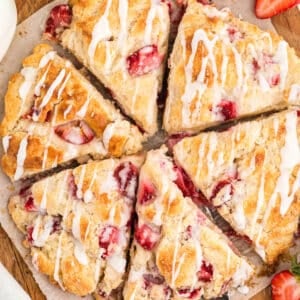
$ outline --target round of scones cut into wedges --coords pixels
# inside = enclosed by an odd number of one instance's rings
[[[92,294],[96,299],[157,300],[210,299],[235,291],[247,295],[257,267],[244,258],[227,237],[201,209],[214,207],[238,234],[246,238],[265,263],[272,264],[292,245],[300,213],[300,193],[299,112],[294,108],[300,105],[300,62],[293,50],[278,35],[264,31],[233,16],[228,9],[218,10],[210,1],[142,0],[70,0],[68,4],[54,7],[46,24],[45,36],[59,42],[77,58],[106,87],[130,119],[125,118],[110,100],[104,99],[94,86],[67,60],[60,56],[48,44],[37,45],[32,54],[24,59],[21,71],[11,77],[5,99],[5,113],[0,128],[4,152],[1,161],[2,170],[14,182],[77,160],[81,166],[63,171],[25,187],[9,199],[8,209],[14,222],[25,237],[24,246],[29,248],[34,267],[62,289],[80,296]],[[163,131],[158,125],[157,97],[162,88],[168,93],[163,118],[163,126],[168,135],[169,157],[166,146],[140,155],[130,156],[142,150],[144,140],[159,131],[158,138]],[[279,113],[265,116],[222,129],[199,133],[202,129],[250,116],[258,116],[262,113],[287,108]],[[176,38],[169,62],[168,87],[162,85],[169,42]],[[97,161],[81,164],[92,158]],[[151,148],[158,148],[154,141]]]
[[[139,169],[144,156],[133,156],[120,159],[109,159],[98,162],[92,162],[73,169],[66,170],[21,189],[19,193],[11,197],[9,201],[9,211],[16,225],[25,235],[24,245],[29,248],[34,267],[40,272],[48,276],[52,282],[56,283],[64,290],[82,296],[95,292],[109,295],[114,293],[124,281],[127,250],[129,245],[131,225],[133,216],[135,192],[138,182]]]
[[[119,157],[125,154],[133,154],[142,149],[143,136],[139,129],[124,118],[111,102],[103,98],[101,94],[79,73],[69,61],[61,57],[49,46],[45,44],[37,45],[32,54],[24,59],[22,70],[11,78],[5,98],[5,112],[0,129],[3,143],[4,153],[1,160],[2,169],[8,175],[12,181],[28,177],[67,163],[74,159],[83,161],[91,157],[98,159],[112,156]]]

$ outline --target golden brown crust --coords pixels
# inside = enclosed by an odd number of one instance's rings
[[[300,133],[300,125],[297,111],[284,111],[264,119],[243,123],[233,127],[226,131],[218,133],[214,132],[204,133],[194,137],[184,139],[173,148],[176,161],[185,169],[195,184],[199,188],[237,232],[250,238],[258,254],[268,263],[273,263],[282,252],[289,248],[293,241],[293,236],[297,229],[300,212],[300,191],[299,187],[300,169],[299,153]]]
[[[130,270],[123,294],[125,300],[130,299],[184,299],[190,292],[199,297],[202,295],[206,298],[218,297],[226,291],[225,285],[231,282],[228,287],[243,285],[253,271],[249,264],[232,248],[229,241],[192,201],[190,197],[184,197],[176,183],[179,177],[172,160],[165,155],[166,148],[148,152],[146,160],[141,169],[136,208],[138,220],[135,230],[134,240],[131,250]],[[206,279],[200,278],[206,268]],[[236,279],[238,272],[241,280]]]
[[[100,295],[104,293],[108,295],[123,283],[126,263],[126,254],[129,243],[130,229],[128,225],[131,221],[133,211],[134,195],[139,169],[144,156],[131,156],[120,160],[110,159],[79,166],[72,170],[67,170],[37,182],[28,188],[21,190],[19,194],[11,197],[8,206],[9,212],[17,226],[25,235],[24,245],[31,249],[32,260],[33,264],[38,271],[49,276],[50,281],[55,284],[59,284],[61,288],[77,295],[83,296],[94,292]],[[127,184],[122,185],[123,179]]]
[[[5,99],[5,114],[0,128],[5,152],[2,158],[2,167],[5,173],[13,180],[29,176],[54,167],[71,160],[91,156],[97,159],[110,156],[119,157],[124,154],[130,154],[138,152],[142,147],[141,143],[144,139],[138,128],[130,124],[108,100],[103,99],[96,89],[78,72],[70,62],[58,56],[49,45],[42,44],[35,47],[33,54],[24,59],[21,72],[13,76],[9,84]]]
[[[300,62],[293,49],[279,36],[271,32],[265,32],[253,25],[236,18],[229,12],[225,10],[219,11],[213,6],[208,5],[204,6],[196,1],[189,1],[189,5],[180,25],[178,33],[170,60],[170,72],[168,88],[168,97],[164,117],[164,127],[169,134],[173,134],[183,131],[196,132],[204,128],[218,124],[233,118],[239,118],[249,115],[256,115],[265,111],[276,110],[293,105],[300,105],[299,99],[299,87]]]
[[[153,45],[157,46],[159,55],[164,57],[164,61],[166,61],[168,43],[169,23],[168,7],[166,3],[147,0],[131,0],[127,1],[111,0],[100,1],[92,0],[88,1],[80,0],[71,2],[73,14],[71,27],[64,32],[62,38],[63,46],[70,50],[105,86],[111,90],[113,95],[127,114],[136,121],[141,128],[151,135],[157,131],[157,107],[156,103],[159,90],[161,89],[164,63],[145,75],[137,76],[131,76],[127,70],[126,59],[136,51],[146,46]],[[97,38],[96,27],[102,25]],[[90,49],[95,42],[94,51]]]

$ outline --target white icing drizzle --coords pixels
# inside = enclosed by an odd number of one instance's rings
[[[58,245],[56,253],[55,265],[54,270],[54,276],[53,274],[54,279],[59,285],[63,290],[65,290],[63,285],[61,281],[60,280],[59,272],[60,266],[60,260],[62,252],[61,248],[62,238],[62,232],[59,237]]]
[[[43,86],[47,76],[50,66],[50,63],[47,68],[45,73],[43,75],[40,80],[35,87],[34,92],[34,93],[36,96],[40,96],[41,91],[41,87]]]
[[[159,10],[160,5],[160,1],[158,0],[151,0],[151,6],[147,16],[146,23],[145,31],[144,36],[144,43],[147,45],[151,44],[152,25],[157,13],[158,8]]]
[[[41,109],[47,105],[53,94],[56,88],[61,84],[63,79],[64,79],[65,75],[65,69],[62,69],[47,91],[47,92],[42,101],[39,108]]]
[[[57,99],[61,100],[59,99],[61,99],[61,95],[65,88],[67,83],[71,76],[71,72],[69,72],[65,78],[65,79],[62,84],[59,90],[58,91]],[[68,61],[66,64],[67,66]]]
[[[99,280],[101,268],[102,259],[101,257],[103,253],[103,248],[100,248],[99,251],[99,253],[96,260],[95,269],[94,278],[95,282],[98,282]]]
[[[88,53],[90,60],[93,60],[98,43],[101,41],[109,39],[112,35],[112,34],[109,23],[108,16],[109,12],[112,2],[112,0],[107,0],[106,8],[104,13],[98,21],[93,29],[92,35],[92,39],[88,49]]]
[[[126,264],[126,260],[124,258],[117,254],[113,255],[111,255],[107,260],[107,264],[113,268],[113,269],[119,273],[123,274],[125,270]]]
[[[280,41],[278,46],[277,51],[274,57],[274,59],[278,61],[280,68],[280,79],[279,86],[281,90],[283,90],[285,86],[286,79],[288,72],[289,63],[288,62],[288,56],[287,49],[288,45],[287,42],[283,41]]]
[[[86,115],[90,101],[90,96],[89,93],[86,100],[82,106],[76,114],[78,117],[83,118],[84,118],[85,114]]]
[[[288,101],[291,102],[293,102],[299,99],[300,91],[300,84],[293,84],[290,89]]]
[[[76,194],[79,199],[81,199],[83,196],[82,188],[83,184],[86,171],[86,169],[87,165],[85,164],[86,165],[82,165],[80,173],[79,180],[77,186],[77,192]]]
[[[49,219],[45,224],[43,230],[40,232],[37,231],[35,234],[35,231],[36,227],[38,231],[39,223],[40,223],[39,221],[37,226],[34,226],[34,228],[32,236],[34,241],[34,245],[38,247],[42,247],[46,244],[45,243],[49,237],[53,229],[53,219]]]
[[[274,129],[275,137],[277,135],[279,127],[279,122],[278,118],[274,118],[273,121]]]
[[[88,265],[89,261],[89,259],[85,251],[83,244],[79,242],[76,240],[74,240],[74,255],[79,263],[82,265]]]
[[[27,148],[28,142],[28,136],[30,135],[26,135],[21,141],[19,147],[17,155],[16,168],[16,170],[14,176],[14,180],[19,180],[22,176],[24,173],[24,164],[26,157]]]
[[[204,156],[204,152],[206,147],[207,135],[202,135],[201,142],[201,144],[198,151],[198,162],[196,172],[196,180],[199,180],[201,178],[202,164],[202,159]]]
[[[42,198],[40,205],[40,208],[43,210],[45,210],[47,206],[47,194],[49,182],[49,177],[45,179],[45,183],[43,191]]]
[[[71,104],[70,103],[64,112],[63,117],[64,115],[64,119],[66,119],[67,115],[69,114],[72,109],[73,105]]]
[[[125,45],[127,38],[127,23],[128,5],[128,0],[119,0],[119,5],[118,10],[120,22],[120,32],[118,38],[118,45],[122,53],[123,52],[124,52],[126,48]]]
[[[226,51],[223,44],[222,45],[222,58],[221,75],[221,82],[222,86],[225,86],[226,82],[227,69],[228,65],[229,58],[228,57],[226,54]]]
[[[3,147],[4,153],[7,153],[9,147],[11,136],[7,135],[9,136],[4,136],[2,140]]]
[[[21,99],[22,103],[21,104],[20,112],[22,111],[24,103],[33,83],[35,82],[37,71],[35,68],[31,67],[26,67],[21,70],[21,73],[24,78],[24,80],[19,89],[19,95]]]
[[[213,171],[215,163],[214,165],[214,161],[213,156],[215,150],[217,146],[217,137],[215,132],[211,132],[209,136],[209,141],[208,143],[209,147],[207,155],[207,160],[208,174],[211,174],[212,170]]]
[[[201,8],[202,10],[208,18],[218,18],[222,19],[222,20],[227,18],[228,16],[228,12],[229,10],[225,8],[221,10],[218,10],[216,7],[203,5]]]
[[[49,62],[49,61],[53,60],[56,53],[54,52],[56,51],[50,51],[42,57],[39,63],[39,68],[44,68]]]
[[[253,271],[253,270],[249,264],[243,259],[241,259],[240,264],[232,278],[233,280],[233,287],[238,287],[244,285],[245,282],[249,277]]]
[[[74,201],[73,210],[73,215],[74,213],[72,224],[72,233],[75,238],[79,241],[81,241],[81,229],[80,225],[81,223],[81,212],[79,207],[79,203],[78,201]]]
[[[111,123],[107,125],[103,133],[103,137],[102,138],[105,149],[108,150],[109,148],[110,139],[113,137],[116,125],[116,123]]]

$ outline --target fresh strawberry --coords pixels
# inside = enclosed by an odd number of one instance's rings
[[[300,1],[298,0],[256,0],[255,13],[258,18],[266,19],[264,18],[270,18],[300,3]]]
[[[136,51],[128,57],[127,58],[127,69],[130,75],[134,77],[140,76],[149,73],[154,70],[158,68],[161,64],[163,60],[163,55],[159,54],[158,49],[156,45],[148,45]]]
[[[296,259],[294,259],[292,263],[292,266],[291,271],[287,270],[282,271],[276,274],[273,278],[271,282],[272,292],[272,299],[275,300],[300,300],[300,283],[299,279],[300,275],[300,265],[296,263]]]
[[[92,130],[84,121],[75,120],[61,125],[58,125],[55,129],[55,133],[61,138],[67,142],[72,144],[79,145],[85,144],[90,142],[94,137],[95,136],[93,131]]]

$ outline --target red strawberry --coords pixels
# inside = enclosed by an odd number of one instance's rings
[[[275,300],[299,300],[300,298],[300,283],[296,278],[293,273],[287,270],[285,270],[276,274],[273,278],[271,282],[272,292],[272,299]]]
[[[72,11],[69,5],[57,5],[51,10],[49,18],[47,19],[44,33],[44,37],[47,39],[54,40],[52,39],[57,39],[62,31],[66,28],[68,28],[72,20]]]
[[[145,224],[144,224],[141,226],[136,228],[135,233],[135,235],[134,235],[137,242],[146,250],[152,250],[157,244],[160,238],[160,231],[158,230],[153,229],[149,226]]]
[[[130,75],[134,77],[140,76],[149,73],[154,70],[158,68],[161,64],[163,60],[163,55],[158,54],[158,50],[156,45],[148,45],[138,50],[132,54],[128,57],[127,58],[127,69]]]
[[[153,202],[157,195],[156,194],[156,190],[153,184],[149,181],[143,180],[145,181],[140,182],[138,192],[137,199],[138,203],[143,205],[147,205]]]
[[[75,120],[61,125],[58,125],[55,129],[55,133],[61,138],[67,142],[72,144],[79,145],[86,144],[90,142],[94,137],[95,136],[93,131],[92,130],[84,121]]]
[[[270,18],[300,3],[300,1],[298,0],[258,0],[256,1],[255,12],[256,16],[263,19],[266,18]]]
[[[119,188],[122,195],[128,197],[128,198],[133,200],[135,198],[136,186],[137,188],[138,169],[130,162],[126,162],[122,163],[116,168],[114,172],[114,176],[118,183]]]
[[[103,228],[99,236],[99,247],[105,249],[104,253],[102,254],[102,258],[106,258],[108,256],[112,254],[112,252],[110,248],[111,244],[117,244],[119,240],[119,229],[116,227],[111,225],[107,225],[107,226]]]

